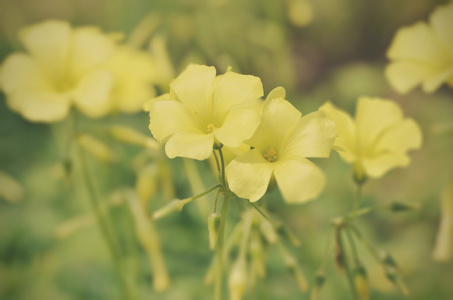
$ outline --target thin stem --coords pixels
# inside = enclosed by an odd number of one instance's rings
[[[215,160],[218,173],[219,181],[223,183],[222,178],[221,172],[219,159],[215,150],[213,150],[213,153]]]
[[[363,183],[357,183],[357,190],[353,205],[353,213],[356,214],[358,209],[359,208],[362,196]]]
[[[219,189],[216,194],[215,200],[214,201],[213,212],[216,212],[217,210],[218,201],[220,193],[220,189]]]
[[[378,263],[382,263],[382,262],[378,254],[374,249],[363,237],[359,230],[353,224],[349,224],[348,226],[360,242],[366,247],[369,252]]]
[[[77,151],[78,159],[80,163],[80,168],[83,182],[88,193],[88,197],[98,223],[99,227],[104,238],[110,251],[114,264],[118,274],[125,297],[125,299],[134,299],[134,298],[124,275],[125,274],[122,268],[120,260],[120,256],[118,252],[114,237],[112,233],[109,228],[107,220],[105,219],[100,207],[98,196],[95,189],[91,175],[87,168],[86,160],[83,151],[76,141],[75,143]]]
[[[336,229],[340,231],[339,234],[338,245],[343,256],[344,265],[347,277],[348,283],[350,287],[352,295],[353,300],[357,300],[359,299],[355,288],[353,276],[349,263],[348,258],[346,254],[346,250],[344,246],[342,234],[344,227],[339,227],[341,228]]]
[[[275,227],[273,228],[277,228],[281,225],[278,224],[272,219],[258,206],[256,204],[249,201],[247,202],[261,215]]]
[[[207,194],[216,189],[221,187],[221,185],[219,184],[212,187],[204,192],[186,199],[180,200],[182,203],[184,205]]]
[[[319,272],[324,273],[326,268],[327,262],[329,255],[331,245],[331,241],[332,237],[331,238],[332,233],[331,229],[328,234],[328,237],[326,242],[326,246],[324,252],[323,259]]]
[[[356,266],[357,267],[361,265],[357,249],[351,233],[351,229],[348,227],[347,226],[344,230],[346,233],[347,238],[351,248],[353,257],[354,258],[354,262]]]
[[[224,196],[224,202],[222,207],[221,216],[221,220],[219,228],[216,253],[217,259],[217,275],[215,289],[215,300],[222,300],[222,294],[223,272],[223,254],[224,238],[224,234],[226,219],[228,208],[230,197],[229,191],[227,191]]]
[[[221,147],[218,151],[220,156],[221,168],[221,173],[222,183],[225,187],[227,186],[226,182],[225,173],[225,164],[222,150]]]

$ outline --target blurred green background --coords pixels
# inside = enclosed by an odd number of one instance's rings
[[[360,94],[394,99],[402,106],[406,116],[414,118],[421,126],[424,136],[423,148],[411,154],[412,161],[409,167],[392,171],[381,179],[368,182],[364,189],[364,205],[397,201],[421,204],[421,211],[403,213],[377,212],[359,220],[359,226],[373,245],[391,252],[398,262],[411,293],[407,299],[453,299],[453,263],[432,261],[432,255],[440,214],[440,196],[443,188],[453,176],[453,138],[439,129],[453,125],[453,92],[445,86],[433,94],[425,94],[418,89],[404,96],[394,93],[384,78],[385,54],[395,32],[402,26],[426,19],[436,6],[448,2],[439,0],[363,1],[341,0],[195,0],[116,0],[0,0],[0,62],[10,53],[22,49],[15,33],[23,26],[50,18],[66,19],[75,25],[96,25],[107,31],[125,32],[126,38],[145,19],[150,35],[164,38],[176,75],[190,62],[214,65],[221,74],[231,65],[234,71],[261,77],[266,94],[276,86],[285,86],[290,101],[305,114],[314,111],[327,100],[352,113]],[[65,122],[50,125],[30,123],[8,109],[0,93],[0,172],[15,180],[15,196],[0,198],[0,299],[122,299],[117,277],[104,241],[92,218],[87,194],[79,187],[80,181],[76,166],[67,166]],[[137,241],[134,220],[126,203],[115,200],[118,190],[134,187],[142,161],[155,163],[159,173],[156,177],[157,192],[150,205],[155,210],[173,197],[188,197],[193,194],[189,182],[191,175],[185,173],[181,159],[168,160],[160,154],[117,142],[104,132],[112,124],[128,125],[149,136],[148,115],[144,112],[133,115],[118,115],[98,120],[82,119],[83,126],[108,145],[118,158],[113,163],[103,163],[91,157],[89,161],[96,185],[105,202],[121,247],[121,256],[129,278],[141,299],[212,299],[212,287],[205,286],[203,279],[213,254],[209,251],[205,216],[196,204],[187,205],[182,212],[156,222],[172,283],[168,291],[158,294],[153,289],[148,257]],[[330,219],[349,210],[354,192],[351,169],[333,151],[330,159],[316,161],[325,171],[329,180],[325,190],[317,200],[303,205],[285,205],[278,191],[273,191],[264,199],[271,213],[286,221],[302,242],[301,248],[292,248],[311,284],[322,259],[322,254],[330,228]],[[309,295],[301,291],[271,246],[268,258],[268,278],[259,284],[257,299],[308,299]],[[386,281],[381,270],[364,250],[360,249],[369,272],[372,299],[403,299],[402,295]],[[345,278],[329,260],[327,280],[319,299],[350,299]],[[216,181],[206,162],[196,162],[204,185],[208,187]],[[238,218],[238,209],[232,205],[227,233]],[[207,204],[210,208],[213,195],[209,195]],[[68,225],[71,231],[61,233]],[[254,299],[249,293],[246,299]]]

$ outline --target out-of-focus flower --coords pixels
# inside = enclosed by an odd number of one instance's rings
[[[88,117],[100,117],[112,112],[120,111],[130,113],[139,111],[147,99],[155,96],[154,85],[168,84],[173,75],[162,39],[155,37],[150,44],[150,53],[128,45],[118,45],[119,34],[105,34],[95,27],[86,27],[72,28],[66,21],[50,20],[23,29],[19,36],[28,53],[14,53],[7,57],[0,69],[0,88],[5,92],[8,106],[30,121],[51,122],[62,120],[68,115],[70,109],[73,105]]]
[[[8,106],[13,110],[20,113],[23,117],[31,121],[52,122],[65,118],[73,104],[85,114],[91,117],[100,117],[110,109],[109,96],[114,80],[112,74],[102,66],[111,56],[115,49],[115,44],[112,38],[104,34],[97,27],[82,27],[73,29],[66,21],[49,20],[26,28],[20,31],[19,36],[28,53],[14,53],[7,57],[0,70],[0,87],[5,92]]]
[[[216,76],[216,68],[200,65],[191,65],[170,84],[171,92],[157,98],[145,107],[150,113],[150,129],[155,138],[160,142],[165,144],[165,150],[168,157],[173,158],[178,156],[202,160],[206,159],[211,155],[215,140],[231,148],[239,147],[243,141],[251,137],[259,123],[259,114],[252,108],[255,100],[263,95],[263,88],[259,78],[248,75],[243,75],[228,71],[223,75]]]
[[[453,183],[450,183],[444,190],[442,195],[441,202],[441,217],[439,230],[437,235],[437,239],[435,247],[433,254],[433,258],[438,261],[448,261],[453,259]]]
[[[385,74],[394,89],[403,94],[408,92],[416,86],[420,84],[425,92],[430,93],[435,91],[445,82],[453,88],[453,2],[444,6],[440,6],[430,15],[429,24],[423,22],[419,22],[411,26],[403,27],[397,32],[387,53],[387,57],[392,61],[386,69]]]
[[[335,142],[334,147],[340,155],[345,161],[353,164],[356,178],[363,179],[367,176],[376,178],[382,176],[391,169],[399,166],[403,167],[409,164],[410,160],[406,152],[411,149],[416,149],[421,146],[422,136],[420,129],[414,120],[408,118],[404,118],[400,107],[393,101],[376,98],[362,97],[358,101],[355,121],[344,111],[337,108],[329,102],[323,105],[319,110],[325,112],[329,118],[335,121],[337,129],[337,138]]]
[[[300,203],[318,196],[324,185],[325,179],[321,170],[305,157],[328,157],[335,138],[335,124],[322,112],[315,112],[302,117],[302,114],[285,99],[285,90],[277,87],[268,97],[264,105],[261,122],[254,135],[246,143],[254,148],[231,162],[226,169],[230,189],[240,197],[248,199],[252,202],[259,200],[266,191],[270,180],[273,174],[285,200],[290,203]]]

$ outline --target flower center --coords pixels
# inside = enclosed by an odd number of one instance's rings
[[[216,129],[215,125],[211,123],[207,125],[207,133],[210,134],[215,130],[213,129]]]
[[[274,148],[270,148],[270,149],[265,150],[262,155],[268,162],[275,162],[277,159],[277,153],[275,149]]]

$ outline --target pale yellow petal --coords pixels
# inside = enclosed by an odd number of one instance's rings
[[[238,108],[232,110],[228,112],[221,127],[213,132],[218,141],[227,146],[233,148],[239,147],[243,142],[245,140],[249,139],[254,133],[260,122],[260,118],[258,114],[254,110],[247,108]]]
[[[203,160],[209,158],[213,150],[214,138],[212,134],[205,134],[200,131],[195,130],[191,131],[186,131],[174,133],[170,137],[166,143],[165,148],[166,153],[169,158],[182,157],[190,158],[199,160]]]
[[[239,197],[247,199],[251,202],[254,202],[260,199],[266,192],[272,173],[272,164],[266,161],[258,150],[254,149],[240,156],[231,162],[226,169],[226,175],[230,189]]]
[[[79,76],[93,68],[101,66],[114,54],[115,49],[115,45],[111,38],[101,32],[99,28],[93,27],[82,27],[74,30],[73,32],[71,48],[70,49],[71,53],[70,70],[73,72],[74,76]]]
[[[112,106],[110,94],[113,84],[113,76],[109,71],[103,70],[96,70],[84,76],[77,86],[74,92],[74,99],[76,107],[87,116],[92,117],[100,117],[108,113]]]
[[[172,134],[189,129],[196,129],[196,125],[191,117],[187,112],[181,102],[172,100],[156,100],[149,105],[150,121],[149,128],[153,135],[160,143],[164,143]]]
[[[189,109],[190,113],[199,117],[204,117],[208,116],[212,105],[211,100],[216,72],[215,68],[201,65],[189,65],[170,85],[171,89],[182,103]]]
[[[71,27],[69,23],[65,21],[52,20],[48,20],[35,25],[30,26],[21,30],[19,36],[22,42],[30,53],[45,70],[50,72],[47,74],[53,76],[55,80],[57,77],[62,75],[63,69],[65,68],[68,57],[69,48],[71,37]]]
[[[453,3],[449,3],[449,4],[437,7],[431,15],[430,18],[430,23],[436,35],[440,40],[444,47],[449,51],[452,56],[453,54],[453,33],[452,35],[453,29]]]
[[[36,91],[45,91],[49,92],[53,90],[51,83],[46,75],[36,63],[29,55],[18,53],[14,53],[6,58],[0,70],[0,88],[7,94],[18,90],[25,91],[23,90]]]
[[[302,115],[291,103],[281,98],[277,98],[275,99],[267,100],[264,105],[261,122],[255,133],[250,140],[246,142],[251,146],[257,148],[262,151],[269,147],[279,148],[292,130]]]
[[[406,119],[399,124],[385,132],[376,145],[376,151],[390,151],[394,152],[403,153],[410,149],[417,149],[421,147],[422,137],[421,131],[417,123],[411,119]]]
[[[433,76],[436,72],[431,66],[421,63],[414,61],[395,61],[387,66],[385,70],[385,75],[390,84],[397,92],[401,94],[405,94],[421,83],[427,78]]]
[[[420,22],[411,26],[401,28],[396,34],[387,53],[388,58],[394,60],[404,60],[422,62],[436,68],[443,68],[445,62],[449,60],[448,55],[440,45],[434,32],[425,22]]]
[[[244,75],[229,71],[220,76],[213,92],[213,114],[214,118],[224,116],[227,111],[231,108],[238,105],[244,104],[252,100],[254,100],[263,96],[263,87],[260,79],[257,77],[249,75]]]
[[[371,151],[381,134],[386,130],[399,123],[402,119],[402,112],[399,106],[394,101],[377,98],[361,97],[358,101],[356,115],[356,122],[359,145],[361,152],[367,152]]]
[[[145,102],[149,99],[155,96],[155,90],[153,86],[156,82],[158,75],[158,71],[155,63],[150,54],[140,50],[125,46],[117,47],[115,54],[107,64],[107,68],[112,71],[115,79],[112,93],[113,105],[115,110],[129,113],[141,110]]]
[[[328,119],[325,113],[321,111],[317,111],[304,116],[297,123],[292,133],[288,138],[286,142],[284,153],[281,154],[282,157],[287,155],[291,156],[294,155],[306,157],[329,157],[331,149],[336,137],[336,133],[335,124],[332,120]]]
[[[269,91],[268,97],[267,95],[266,100],[271,100],[277,98],[281,98],[285,99],[286,97],[286,92],[284,88],[280,86],[275,88],[270,92]]]
[[[423,90],[427,93],[431,93],[437,90],[442,84],[446,82],[452,77],[453,73],[453,61],[450,68],[443,71],[435,74],[436,75],[431,76],[425,80],[422,84]]]
[[[367,157],[362,159],[362,164],[366,174],[373,178],[377,178],[382,176],[391,169],[397,167],[404,167],[408,165],[410,161],[409,157],[403,153],[386,153],[373,157]]]
[[[59,94],[46,92],[28,91],[23,91],[19,90],[8,95],[6,102],[11,109],[20,113],[25,118],[30,121],[37,122],[54,122],[62,120],[68,115],[70,107],[70,97],[66,94]]]
[[[305,159],[289,159],[291,160],[286,160],[275,163],[274,171],[276,180],[284,200],[288,203],[302,203],[312,199],[318,197],[322,190],[325,184],[325,177],[322,171],[315,165],[311,162]]]
[[[337,148],[336,150],[343,155],[347,157],[355,156],[356,152],[356,130],[354,122],[351,117],[348,113],[336,107],[330,102],[327,102],[318,109],[325,113],[329,119],[335,122],[336,129],[336,133],[337,137],[334,144]]]

